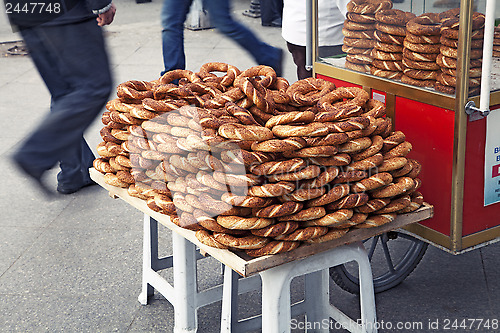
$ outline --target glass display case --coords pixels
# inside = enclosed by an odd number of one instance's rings
[[[500,239],[500,204],[495,200],[487,202],[485,189],[488,183],[496,183],[493,190],[500,194],[500,172],[495,173],[496,168],[500,170],[500,141],[493,137],[491,129],[500,125],[495,109],[500,109],[500,31],[495,26],[500,16],[500,8],[496,8],[495,0],[400,0],[396,1],[374,0],[354,0],[349,3],[343,30],[343,55],[333,55],[323,51],[318,42],[321,38],[321,22],[318,18],[318,0],[311,0],[309,13],[311,37],[310,58],[314,76],[334,82],[338,86],[359,86],[370,92],[371,97],[385,103],[388,117],[393,118],[394,129],[403,131],[414,147],[410,155],[422,163],[422,192],[427,201],[435,207],[434,218],[408,227],[412,234],[452,253],[457,254]],[[492,155],[499,165],[490,165],[485,162]],[[331,1],[331,6],[336,6],[337,1]]]

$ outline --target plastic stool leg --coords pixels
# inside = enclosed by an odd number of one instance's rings
[[[361,319],[364,330],[371,333],[377,331],[376,326],[376,318],[375,301],[373,283],[373,278],[371,269],[371,265],[369,261],[368,257],[365,253],[365,255],[360,255],[357,259],[359,270],[360,292]],[[366,251],[364,247],[359,251]]]
[[[295,267],[292,265],[285,265],[269,269],[260,273],[262,282],[262,333],[281,333],[290,332],[291,309],[290,308],[290,268]]]
[[[305,299],[306,317],[308,322],[314,323],[320,329],[315,329],[314,332],[321,333],[329,333],[329,326],[330,319],[327,310],[330,306],[329,299],[329,276],[328,269],[325,269],[305,275]]]
[[[174,311],[174,318],[175,322],[174,329],[175,333],[197,332],[197,311],[196,296],[197,292],[196,269],[196,256],[195,245],[187,240],[182,236],[174,232],[172,234],[174,277],[174,289],[175,294]]]
[[[232,331],[236,332],[235,328],[238,322],[238,311],[237,307],[238,289],[238,277],[237,273],[233,271],[230,267],[224,265],[224,275],[222,303],[221,320],[221,333],[231,333]]]
[[[139,302],[143,305],[147,305],[149,297],[154,295],[154,288],[146,281],[149,281],[148,276],[149,272],[152,271],[153,257],[155,253],[155,248],[157,253],[157,246],[158,242],[157,235],[157,222],[149,216],[145,214],[144,216],[143,233],[143,259],[142,282],[142,290],[138,298]]]

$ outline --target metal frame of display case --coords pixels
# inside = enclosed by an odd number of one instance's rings
[[[405,229],[417,237],[449,252],[459,254],[496,241],[500,241],[500,225],[468,235],[464,236],[462,231],[463,223],[464,189],[466,142],[468,118],[465,107],[470,100],[479,105],[479,96],[469,97],[468,78],[472,23],[473,0],[461,0],[460,7],[460,21],[457,66],[457,84],[455,96],[438,92],[432,89],[418,87],[405,84],[401,82],[378,77],[329,64],[318,59],[318,7],[317,0],[310,0],[311,11],[308,16],[312,21],[310,26],[312,39],[311,44],[313,73],[315,77],[323,77],[336,79],[357,85],[368,91],[382,89],[386,95],[387,116],[396,119],[397,115],[395,109],[396,96],[418,101],[423,101],[427,104],[452,111],[454,111],[454,127],[452,173],[451,204],[450,235],[446,235],[421,224],[415,224]],[[490,107],[500,105],[500,91],[490,92]]]

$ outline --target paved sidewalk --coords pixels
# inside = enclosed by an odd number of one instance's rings
[[[45,112],[49,103],[49,95],[28,56],[0,57],[0,117],[4,120],[0,136],[0,209],[2,217],[0,221],[0,332],[173,332],[173,307],[160,295],[156,294],[151,304],[142,307],[137,300],[141,288],[142,246],[142,214],[122,202],[109,197],[106,191],[98,187],[90,187],[71,195],[60,195],[49,201],[31,188],[30,183],[12,164],[9,157],[19,143]],[[496,320],[489,330],[482,326],[477,332],[499,332],[500,306],[500,243],[455,257],[432,246],[414,272],[400,286],[376,296],[377,316],[382,328],[379,332],[417,332],[411,329],[397,330],[397,324],[421,328],[422,332],[447,332],[444,325],[448,319],[451,331],[453,322],[471,319]],[[161,0],[137,5],[134,0],[118,0],[116,21],[106,31],[116,84],[131,79],[152,80],[158,77],[162,67],[159,12],[161,7]],[[243,69],[256,65],[250,57],[234,43],[213,30],[185,31],[187,60],[187,68],[196,72],[203,63],[213,61],[227,62]],[[235,0],[234,15],[272,45],[287,49],[279,28],[262,27],[259,20],[240,15],[250,4],[245,0]],[[202,289],[223,282],[217,262],[210,257],[199,262],[199,281]],[[221,302],[199,309],[199,331],[212,333],[219,330]],[[332,282],[331,295],[333,303],[350,315],[359,317],[358,298],[342,290]],[[259,292],[247,294],[239,310],[247,315],[260,312]],[[9,27],[5,15],[0,15],[0,45],[21,39]],[[86,135],[91,146],[95,147],[101,140],[99,133],[102,124],[97,119]],[[170,235],[164,228],[160,228],[160,255],[170,254]],[[295,81],[295,68],[289,54],[285,52],[286,58],[283,76],[291,82]],[[294,298],[299,298],[303,290],[299,279],[293,282]],[[50,186],[56,189],[55,171],[50,174]],[[161,273],[169,279],[173,278],[169,271]],[[473,331],[458,327],[457,332]]]

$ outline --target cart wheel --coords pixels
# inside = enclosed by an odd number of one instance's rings
[[[396,231],[393,231],[368,239],[363,242],[367,251],[372,266],[374,287],[375,294],[385,291],[394,287],[401,283],[415,268],[419,263],[428,247],[427,243],[407,234]],[[348,263],[330,268],[330,275],[337,285],[348,292],[355,294],[359,294],[359,287],[358,268],[356,263]]]

